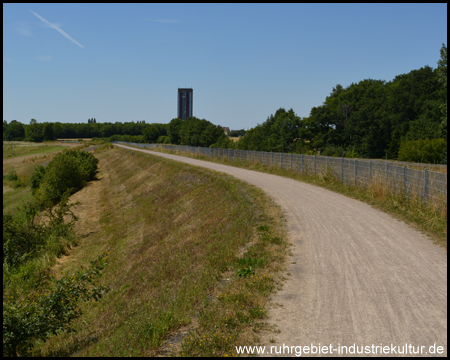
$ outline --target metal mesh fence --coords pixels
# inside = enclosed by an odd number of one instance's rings
[[[426,203],[447,204],[447,174],[433,171],[411,169],[406,166],[398,166],[388,162],[382,163],[377,161],[356,159],[328,157],[312,155],[294,154],[228,149],[170,145],[160,144],[142,144],[117,141],[116,143],[125,144],[147,149],[159,147],[167,150],[196,153],[211,157],[226,158],[233,160],[256,162],[266,165],[290,170],[304,174],[318,175],[322,173],[329,173],[345,185],[360,186],[379,185],[387,188],[393,192],[403,192],[406,196],[421,199]]]

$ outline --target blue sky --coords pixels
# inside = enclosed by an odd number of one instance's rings
[[[194,116],[234,129],[248,129],[264,121],[279,108],[293,109],[298,116],[307,117],[312,107],[321,105],[337,83],[346,86],[369,78],[390,81],[396,76],[427,65],[436,68],[442,43],[447,44],[447,4],[34,4],[3,4],[3,120],[15,120],[28,124],[32,117],[41,122],[81,123],[95,116],[97,122],[123,122],[144,120],[148,123],[167,123],[177,116],[177,88],[186,86],[194,89]]]

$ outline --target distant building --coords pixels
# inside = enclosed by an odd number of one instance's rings
[[[227,134],[227,137],[230,133],[230,128],[228,127],[223,127],[223,130],[226,136]]]
[[[188,117],[192,117],[193,115],[193,89],[191,88],[178,88],[178,118],[182,120],[186,120]]]

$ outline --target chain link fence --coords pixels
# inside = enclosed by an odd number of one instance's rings
[[[243,161],[256,162],[266,165],[294,171],[303,174],[317,175],[326,173],[330,174],[344,184],[354,186],[379,184],[393,192],[402,192],[409,197],[420,198],[427,204],[434,203],[438,204],[447,203],[447,174],[427,170],[429,169],[419,170],[411,169],[406,166],[398,166],[388,162],[382,163],[377,161],[345,158],[328,157],[312,155],[281,153],[243,150],[197,147],[178,145],[154,144],[144,144],[116,141],[115,143],[130,145],[145,149],[158,148],[174,151],[197,153],[210,157],[224,158]]]

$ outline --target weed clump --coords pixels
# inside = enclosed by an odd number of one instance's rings
[[[3,179],[10,181],[14,181],[18,180],[18,176],[16,172],[13,166],[13,168],[10,169],[6,175],[3,175]]]

